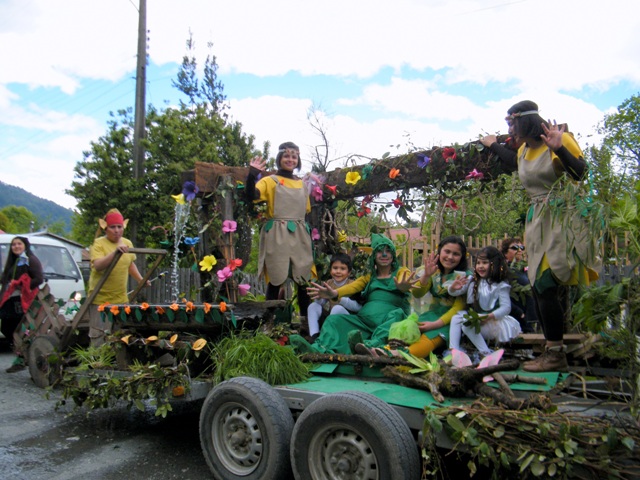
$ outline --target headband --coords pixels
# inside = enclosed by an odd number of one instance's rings
[[[105,229],[109,226],[114,225],[122,225],[125,229],[128,223],[128,219],[124,219],[121,213],[117,211],[112,211],[106,214],[104,219],[100,218],[98,221],[100,228]]]
[[[527,115],[538,115],[540,111],[536,110],[528,110],[530,111],[518,112],[514,113],[506,117],[506,119],[511,119]]]

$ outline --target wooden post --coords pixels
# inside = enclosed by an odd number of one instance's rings
[[[231,260],[235,258],[235,251],[233,239],[233,232],[223,233],[223,252],[227,265],[229,265]],[[232,195],[225,195],[223,199],[223,220],[234,220],[233,213],[233,208]],[[228,298],[231,303],[237,303],[238,295],[237,283],[233,277],[227,280],[228,288]],[[223,182],[228,183],[232,182],[231,176],[225,176],[221,178]]]

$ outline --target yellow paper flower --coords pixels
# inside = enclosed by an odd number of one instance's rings
[[[348,172],[346,175],[345,182],[348,184],[354,185],[358,183],[358,182],[361,178],[360,174],[357,172]]]
[[[181,193],[177,195],[171,195],[172,198],[179,204],[184,205],[186,202],[184,194]]]
[[[211,271],[213,267],[213,266],[217,264],[217,260],[214,255],[207,255],[199,262],[200,268],[201,266],[201,271]]]
[[[337,237],[339,243],[343,243],[347,241],[348,240],[348,236],[344,230],[340,231],[339,230]]]
[[[201,338],[200,338],[193,343],[192,348],[193,350],[198,351],[205,347],[207,343],[207,341]]]

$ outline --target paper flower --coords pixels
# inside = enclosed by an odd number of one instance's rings
[[[199,237],[185,237],[183,241],[188,246],[195,246],[199,241],[200,240]]]
[[[325,185],[325,186],[331,193],[334,197],[337,193],[337,185]]]
[[[114,315],[118,315],[120,313],[119,309],[117,305],[114,305],[110,308],[110,312]]]
[[[165,314],[165,310],[164,308],[160,306],[156,306],[156,311],[158,315],[162,315]]]
[[[432,159],[425,154],[418,153],[417,155],[416,153],[417,161],[417,166],[420,168],[426,168]]]
[[[316,185],[312,188],[311,193],[311,195],[317,203],[323,200],[323,192],[321,187]]]
[[[243,261],[241,260],[243,259],[231,259],[229,262],[229,268],[233,271],[237,268],[242,266]]]
[[[203,305],[204,313],[207,314],[211,310],[212,306],[211,304],[204,302]]]
[[[348,236],[346,232],[343,230],[341,231],[339,231],[337,235],[337,239],[339,243],[343,243],[347,241],[348,240]]]
[[[373,166],[371,165],[365,165],[361,172],[363,181],[364,179],[365,181],[368,177],[373,171]]]
[[[245,296],[249,293],[251,286],[248,284],[239,284],[238,287],[238,292],[240,295],[241,296]]]
[[[360,174],[357,172],[348,172],[345,178],[345,182],[348,184],[354,185],[358,183],[361,178]]]
[[[179,310],[180,306],[176,303],[174,303],[169,306],[169,307],[171,310],[175,312]]]
[[[236,222],[232,220],[225,220],[224,222],[223,220],[222,231],[225,233],[231,233],[236,231],[237,229],[237,222]]]
[[[450,208],[454,210],[458,210],[459,208],[454,200],[450,199],[448,199],[445,204],[444,206],[447,208]]]
[[[125,306],[124,310],[127,315],[130,315],[131,311],[131,307],[128,305],[126,306]]]
[[[447,163],[451,161],[452,161],[456,160],[457,156],[455,149],[451,147],[447,147],[443,149],[442,154],[443,157]]]
[[[186,203],[184,194],[181,193],[177,195],[171,195],[172,198],[179,204],[183,205]]]
[[[185,308],[186,312],[189,312],[194,310],[195,308],[195,306],[193,302],[191,301],[186,301],[186,299],[182,299],[185,303]]]
[[[227,304],[223,301],[221,301],[219,305],[219,309],[221,313],[224,313],[227,309]]]
[[[140,309],[144,311],[145,311],[149,308],[149,304],[147,302],[143,302],[142,304],[141,302]]]
[[[362,217],[368,215],[371,211],[371,210],[363,201],[363,203],[357,213],[358,218],[359,217]]]
[[[473,169],[465,178],[466,180],[475,179],[481,179],[485,176],[484,175],[482,172],[478,172],[477,169]]]
[[[402,200],[399,197],[395,199],[394,198],[393,203],[394,207],[399,208],[403,206],[404,204]]]
[[[99,312],[103,312],[105,309],[109,304],[107,301],[106,303],[99,305],[97,309]]]
[[[225,281],[233,276],[233,273],[230,267],[227,266],[222,269],[217,271],[216,273],[219,281],[221,283]]]
[[[315,241],[320,239],[320,235],[318,230],[317,228],[313,228],[311,232],[311,238],[314,242]]]
[[[212,255],[206,255],[199,263],[200,267],[201,267],[200,271],[211,271],[213,267],[213,266],[217,264],[217,259]]]
[[[389,173],[389,178],[394,179],[400,174],[400,170],[397,168],[392,168]]]
[[[182,194],[186,200],[186,201],[190,202],[195,199],[195,195],[200,191],[194,181],[186,181],[183,185]]]

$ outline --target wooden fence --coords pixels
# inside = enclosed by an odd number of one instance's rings
[[[421,265],[424,253],[428,254],[436,250],[440,239],[435,235],[411,238],[407,241],[399,242],[397,249],[401,264],[413,269]],[[152,282],[152,286],[143,290],[139,301],[143,300],[152,303],[171,303],[176,299],[172,299],[171,274],[170,270],[161,270],[166,273]],[[201,302],[200,294],[201,284],[200,274],[188,268],[180,268],[177,273],[177,290],[181,296],[187,296],[189,300]],[[633,274],[628,255],[623,255],[619,263],[613,262],[605,262],[598,285],[607,282],[618,283],[621,277]],[[480,237],[464,237],[470,255],[470,265],[473,265],[473,259],[478,250],[490,245],[500,249],[505,236],[496,238],[490,236]],[[251,293],[257,296],[265,294],[266,288],[264,280],[258,278],[256,274],[244,273],[240,283],[249,284]],[[614,249],[616,253],[622,252],[624,247],[629,244],[628,235],[619,239]],[[291,288],[287,288],[287,292],[291,293]]]

